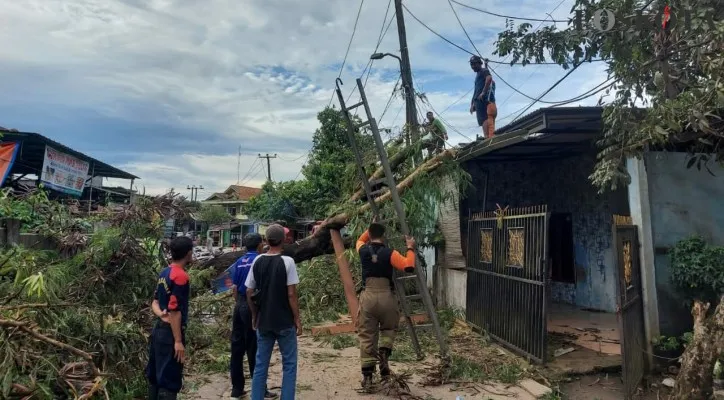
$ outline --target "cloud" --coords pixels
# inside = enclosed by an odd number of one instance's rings
[[[334,82],[346,50],[359,3],[347,1],[235,0],[69,0],[65,1],[19,0],[2,4],[4,25],[0,32],[0,75],[0,87],[7,95],[0,99],[0,125],[30,131],[36,131],[142,177],[137,184],[153,194],[191,184],[202,185],[211,193],[237,181],[237,149],[242,146],[241,175],[253,169],[249,185],[264,183],[256,153],[277,153],[290,161],[272,160],[272,175],[277,181],[296,178],[318,123],[315,115],[332,100]],[[470,141],[480,130],[467,110],[469,101],[464,95],[473,83],[468,64],[469,55],[442,41],[406,14],[408,45],[416,83],[425,93],[430,105],[449,122],[451,143]],[[365,0],[358,26],[342,75],[344,94],[349,94],[377,46],[385,13],[391,17],[395,9],[382,0]],[[375,61],[365,88],[373,115],[381,119],[380,125],[398,130],[404,118],[401,98],[389,98],[400,69],[393,57]],[[536,97],[566,72],[555,66],[511,67],[500,65],[494,67],[500,76],[524,94]],[[464,48],[472,49],[447,3],[407,2],[409,9],[429,26]],[[497,32],[504,28],[505,20],[456,7],[477,48],[490,55]],[[571,98],[599,84],[606,77],[602,65],[584,65],[544,99],[558,100]],[[470,4],[505,14],[542,17],[560,2],[556,0],[527,1],[467,0]],[[530,100],[497,81],[500,118],[526,107]],[[398,47],[396,25],[393,21],[377,50],[394,53]],[[567,15],[573,0],[562,5],[551,15],[558,20]],[[422,113],[429,105],[421,104]],[[356,103],[356,93],[349,100]]]

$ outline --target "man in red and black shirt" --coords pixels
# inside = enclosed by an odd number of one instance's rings
[[[152,332],[149,353],[149,362],[146,369],[146,375],[149,381],[149,400],[175,400],[182,387],[182,378],[183,364],[185,360],[185,329],[187,322],[190,290],[189,277],[185,269],[186,265],[192,260],[193,241],[189,238],[184,236],[174,238],[169,245],[173,263],[160,272],[152,307],[154,312],[159,318]]]

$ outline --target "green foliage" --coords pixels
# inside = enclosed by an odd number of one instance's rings
[[[260,194],[250,199],[246,207],[247,212],[252,218],[263,221],[272,221],[283,220],[290,223],[294,222],[296,218],[313,215],[313,200],[314,196],[309,182],[305,180],[297,180],[299,181],[275,182],[267,182],[262,186],[262,190]]]
[[[683,144],[693,155],[688,167],[706,168],[706,163],[713,160],[721,161],[723,152],[721,132],[724,124],[721,118],[724,107],[724,58],[721,49],[724,44],[724,11],[719,0],[683,0],[670,4],[672,13],[675,17],[667,34],[662,34],[661,11],[670,2],[663,0],[576,0],[572,10],[582,10],[584,24],[579,31],[574,17],[566,29],[559,30],[554,23],[533,31],[529,22],[516,26],[509,20],[505,30],[498,35],[496,55],[505,56],[512,55],[511,64],[552,61],[567,69],[586,61],[601,58],[607,64],[608,80],[603,82],[599,91],[615,92],[614,98],[606,105],[604,116],[604,136],[600,143],[599,161],[590,179],[602,189],[628,183],[629,177],[625,169],[626,157],[639,157],[646,149],[664,149]],[[614,28],[606,32],[600,32],[592,25],[594,11],[603,9],[611,10],[615,15]],[[699,154],[714,151],[713,156]]]
[[[340,315],[349,314],[343,287],[337,266],[333,256],[321,256],[300,264],[298,268],[300,283],[298,289],[302,322],[304,327],[323,322],[333,322],[338,320]],[[348,251],[348,257],[353,278],[359,283],[361,276],[358,258],[353,251]]]
[[[355,157],[348,139],[347,126],[342,111],[329,107],[317,114],[320,126],[313,135],[313,145],[307,162],[302,171],[305,178],[309,183],[311,196],[308,200],[311,215],[318,218],[327,216],[330,206],[347,200],[347,194],[351,193],[359,180],[354,163]],[[355,137],[361,151],[366,152],[364,156],[365,162],[371,165],[376,159],[374,150],[374,142],[372,136],[365,132],[358,132]],[[355,117],[353,122],[356,124],[362,121]]]
[[[695,300],[699,300],[713,304],[718,304],[719,298],[724,292],[724,247],[708,245],[702,237],[696,236],[678,242],[670,251],[671,265],[671,281],[676,289],[685,298],[688,306]]]
[[[230,221],[233,217],[222,207],[218,205],[205,205],[200,208],[199,217],[202,221],[206,222],[210,225],[214,225]]]
[[[40,251],[17,247],[0,251],[0,319],[26,324],[27,328],[92,355],[96,366],[102,370],[105,389],[110,398],[128,398],[141,392],[142,372],[145,365],[147,349],[146,335],[151,329],[151,317],[148,310],[160,266],[156,252],[159,248],[160,222],[172,214],[183,215],[173,194],[145,200],[116,212],[103,215],[94,221],[80,218],[64,205],[50,201],[40,193],[12,199],[15,203],[29,202],[36,215],[28,224],[55,239],[61,251]],[[62,348],[47,342],[32,340],[23,331],[0,324],[0,373],[4,378],[2,398],[8,398],[12,382],[37,391],[37,398],[54,398],[69,392],[68,376],[73,370],[64,370],[83,360]],[[92,383],[93,377],[80,372],[80,383]],[[90,230],[93,221],[105,229]],[[54,304],[48,308],[44,303]]]

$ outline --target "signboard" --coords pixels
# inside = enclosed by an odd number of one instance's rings
[[[56,150],[48,146],[46,146],[41,180],[45,186],[51,189],[76,196],[81,196],[88,176],[89,163],[78,159],[74,157]]]
[[[164,237],[169,238],[173,237],[173,231],[175,224],[175,220],[173,218],[167,219],[164,224]]]
[[[228,268],[212,282],[212,289],[214,294],[222,293],[230,289],[233,285],[231,274],[232,269],[237,264],[235,263]]]
[[[0,144],[0,185],[2,185],[7,177],[14,163],[18,151],[19,145],[15,142],[9,142]]]

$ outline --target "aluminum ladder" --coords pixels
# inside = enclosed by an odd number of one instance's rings
[[[360,94],[361,101],[357,103],[347,107],[340,87],[343,83],[338,77],[336,83],[336,92],[347,126],[347,135],[354,154],[358,172],[372,212],[378,220],[380,216],[380,210],[374,198],[384,193],[382,189],[373,191],[372,187],[382,183],[386,184],[391,196],[394,206],[401,233],[408,236],[410,232],[406,216],[389,163],[386,151],[375,120],[372,116],[361,79],[355,80]],[[416,253],[415,273],[405,273],[394,270],[394,286],[414,349],[419,360],[424,359],[424,354],[420,345],[417,330],[422,329],[432,329],[436,337],[439,346],[440,356],[443,361],[448,361],[448,345],[442,332],[432,299],[428,290],[425,273],[421,268],[420,255]],[[370,181],[365,173],[362,155],[355,137],[356,131],[361,128],[369,126],[374,138],[377,154],[385,175],[381,178]],[[411,305],[412,301],[422,301],[429,323],[425,324],[415,324],[411,316]],[[353,122],[350,111],[361,106],[363,106],[368,120],[357,125]],[[405,282],[412,282],[416,283],[419,294],[406,295]],[[383,223],[390,221],[379,221]]]

